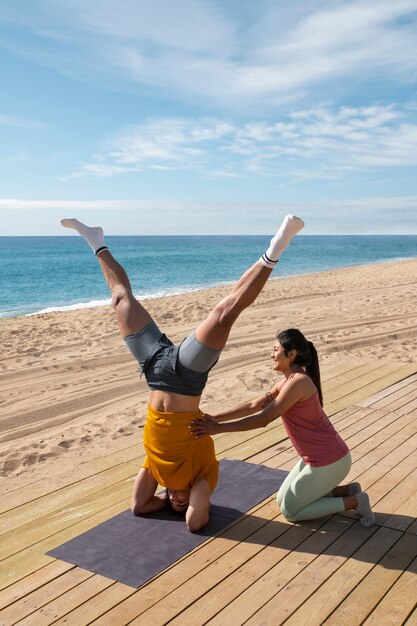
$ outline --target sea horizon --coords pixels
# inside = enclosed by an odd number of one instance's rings
[[[6,318],[103,306],[110,303],[108,291],[95,258],[86,243],[79,236],[0,236],[0,318]],[[142,300],[185,293],[233,283],[251,264],[257,260],[268,245],[270,235],[173,235],[163,236],[151,235],[129,236],[118,235],[105,237],[115,257],[125,266],[130,278],[134,295]],[[398,261],[416,257],[417,235],[298,235],[282,257],[273,278],[310,274],[355,266]]]

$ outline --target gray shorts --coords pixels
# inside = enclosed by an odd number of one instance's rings
[[[179,346],[175,346],[160,330],[153,320],[139,331],[124,338],[128,348],[141,367],[141,371],[145,374],[149,387],[154,390],[158,389],[193,396],[201,395],[208,377],[208,373],[217,361],[221,351],[209,348],[196,339],[194,330]]]

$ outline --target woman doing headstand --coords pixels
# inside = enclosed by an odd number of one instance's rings
[[[300,458],[283,483],[277,494],[277,503],[286,519],[293,522],[312,519],[347,510],[354,510],[360,515],[362,526],[371,526],[376,520],[371,508],[368,495],[362,491],[359,483],[339,486],[351,469],[351,457],[348,447],[337,432],[324,412],[317,352],[312,342],[308,341],[298,329],[287,329],[278,334],[271,355],[274,371],[284,373],[284,380],[277,383],[267,394],[216,415],[204,415],[204,419],[193,420],[192,431],[197,438],[223,432],[242,431],[263,427],[280,416],[289,437]],[[240,420],[223,423],[228,420]]]
[[[147,457],[136,478],[130,507],[136,516],[157,511],[165,506],[164,498],[155,495],[158,484],[167,487],[167,496],[174,510],[185,513],[187,528],[191,531],[196,531],[206,524],[209,518],[210,496],[217,484],[218,466],[211,437],[195,440],[190,435],[189,424],[203,414],[199,410],[200,399],[210,370],[217,361],[226,343],[232,326],[242,311],[254,301],[261,291],[281,254],[304,224],[297,216],[286,217],[263,256],[243,274],[228,296],[218,303],[203,322],[180,345],[174,345],[160,330],[145,308],[135,299],[126,271],[114,258],[107,247],[100,227],[89,227],[74,219],[63,219],[61,224],[78,232],[88,243],[97,257],[112,296],[112,305],[115,310],[120,332],[134,358],[138,361],[147,381],[150,393],[143,441]]]

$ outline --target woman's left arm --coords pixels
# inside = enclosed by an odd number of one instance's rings
[[[227,432],[245,431],[267,426],[272,421],[287,411],[295,404],[305,396],[305,387],[303,379],[296,379],[288,382],[281,390],[278,396],[264,409],[258,414],[242,419],[236,421],[220,423],[210,418],[202,420],[196,420],[191,423],[191,435],[197,438],[206,435],[212,435]]]

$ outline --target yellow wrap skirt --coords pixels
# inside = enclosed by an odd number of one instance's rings
[[[201,411],[193,412],[161,412],[154,410],[148,403],[147,419],[144,429],[143,441],[145,450],[147,455],[143,464],[151,473],[161,486],[176,490],[189,490],[197,480],[204,478],[208,481],[210,488],[214,491],[218,478],[218,462],[215,456],[214,444],[211,437],[207,436],[197,439],[191,437],[189,427],[191,421],[202,417]]]

